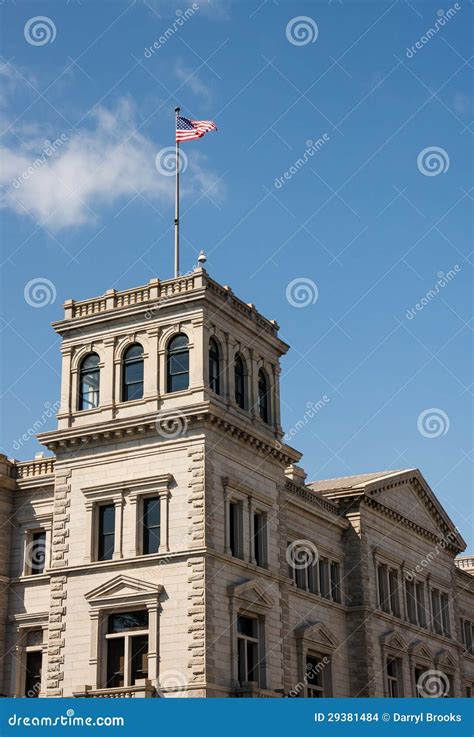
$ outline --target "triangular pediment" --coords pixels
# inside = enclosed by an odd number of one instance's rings
[[[394,474],[385,479],[376,479],[366,484],[365,493],[386,507],[397,512],[407,519],[444,540],[446,547],[453,546],[462,551],[465,547],[465,543],[454,524],[440,503],[421,473],[418,469],[408,469]]]
[[[390,630],[381,636],[380,640],[384,647],[393,649],[395,651],[400,652],[404,652],[408,649],[405,641],[403,637],[397,632]]]
[[[295,637],[299,640],[304,640],[308,643],[326,649],[336,649],[338,642],[326,625],[321,622],[317,622],[312,624],[308,624],[298,627],[295,631]]]
[[[228,595],[246,604],[251,608],[254,607],[262,607],[268,609],[273,606],[273,601],[263,589],[260,584],[253,580],[249,580],[240,584],[234,585],[229,587],[228,591]]]
[[[455,670],[457,667],[457,663],[453,656],[447,650],[442,650],[437,653],[435,658],[437,666],[446,667]]]
[[[428,661],[432,662],[434,658],[433,653],[423,640],[416,639],[409,644],[408,651],[413,657],[422,659]]]
[[[92,604],[106,601],[123,600],[128,600],[148,598],[157,598],[163,588],[161,585],[143,581],[124,575],[118,575],[90,591],[84,597]]]

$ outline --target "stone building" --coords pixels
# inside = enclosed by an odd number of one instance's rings
[[[3,696],[92,696],[279,697],[362,696],[471,695],[474,681],[472,559],[456,559],[466,544],[418,469],[406,469],[307,483],[298,452],[285,443],[280,421],[279,359],[289,348],[278,336],[278,326],[199,269],[188,275],[82,301],[66,301],[64,318],[53,325],[62,340],[61,402],[57,429],[38,436],[53,455],[23,462],[0,457],[0,689]]]

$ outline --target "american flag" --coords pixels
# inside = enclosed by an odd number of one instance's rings
[[[206,133],[217,129],[216,125],[213,121],[203,120],[191,120],[184,117],[178,116],[176,120],[176,141],[178,142],[196,139],[202,137]]]

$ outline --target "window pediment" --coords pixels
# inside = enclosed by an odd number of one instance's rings
[[[433,654],[428,646],[421,640],[417,639],[410,643],[408,650],[409,654],[416,658],[419,658],[431,662],[433,661]]]
[[[266,610],[273,608],[273,599],[268,596],[257,582],[250,580],[237,585],[233,585],[228,588],[228,595],[244,608],[257,611],[261,608]]]
[[[164,587],[160,584],[155,584],[123,575],[120,575],[115,577],[95,588],[86,594],[85,597],[90,604],[97,607],[121,604],[125,605],[129,603],[133,604],[146,601],[152,599],[157,600]]]
[[[304,641],[307,646],[311,648],[312,647],[321,648],[326,651],[335,649],[338,644],[336,639],[328,628],[321,622],[315,622],[317,623],[303,625],[295,630],[295,636],[297,640]]]
[[[397,652],[407,652],[407,646],[405,641],[401,635],[393,630],[391,630],[386,633],[380,637],[381,644],[385,647]]]

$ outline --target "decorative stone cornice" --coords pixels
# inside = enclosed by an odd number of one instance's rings
[[[294,497],[303,501],[313,506],[316,506],[332,515],[340,517],[340,513],[337,504],[323,497],[316,492],[287,480],[285,486],[285,488],[290,497]]]

